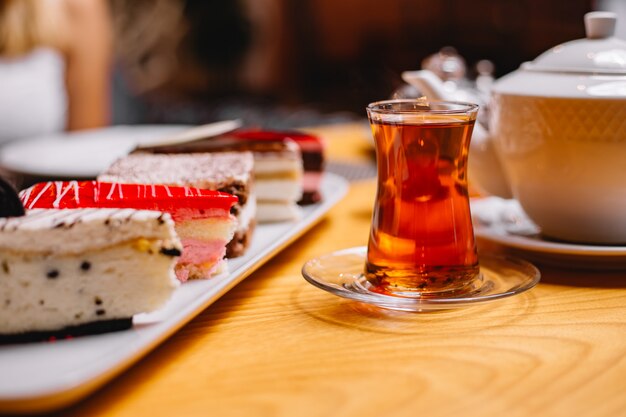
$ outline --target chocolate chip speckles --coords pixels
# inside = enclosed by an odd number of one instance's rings
[[[168,248],[164,247],[160,249],[160,253],[167,256],[173,256],[171,257],[181,256],[182,252],[177,248]]]
[[[47,271],[46,276],[49,279],[55,279],[59,277],[60,273],[58,269],[51,269]]]

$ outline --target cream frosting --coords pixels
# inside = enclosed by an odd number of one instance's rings
[[[25,216],[0,219],[0,248],[15,252],[70,254],[107,247],[141,238],[169,241],[172,247],[181,248],[180,243],[174,229],[174,222],[169,214],[156,211],[124,209],[35,209],[27,211]]]

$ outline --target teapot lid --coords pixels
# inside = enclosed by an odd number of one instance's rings
[[[586,34],[586,38],[563,43],[541,54],[533,61],[522,64],[522,69],[531,71],[552,72],[590,73],[597,74],[626,74],[626,41],[614,37],[617,15],[611,12],[591,12],[584,15]]]

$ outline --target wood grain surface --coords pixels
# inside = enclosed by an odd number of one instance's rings
[[[534,289],[522,295],[488,304],[463,309],[417,314],[388,311],[338,298],[307,284],[299,270],[307,259],[341,248],[366,245],[375,187],[374,181],[354,182],[347,197],[318,225],[194,319],[160,347],[89,398],[62,412],[67,416],[257,416],[261,417],[324,416],[586,416],[609,417],[626,415],[626,272],[587,272],[541,267],[543,281]],[[361,131],[356,127],[332,138],[331,157],[362,150]],[[500,250],[496,247],[483,246],[480,252]]]

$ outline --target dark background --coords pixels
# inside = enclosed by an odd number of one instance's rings
[[[163,0],[127,2],[111,0],[118,25],[118,60],[116,84],[116,117],[118,122],[167,123],[201,123],[232,116],[245,118],[246,123],[274,127],[308,124],[354,116],[361,117],[367,102],[386,98],[402,84],[400,72],[420,68],[423,59],[447,46],[453,46],[467,63],[469,77],[473,77],[474,64],[481,59],[490,59],[495,65],[495,73],[498,77],[516,69],[522,62],[530,60],[551,47],[563,42],[584,37],[583,15],[594,8],[593,0],[252,0],[245,2],[217,0]],[[124,48],[124,25],[133,25],[143,14],[140,7],[154,7],[155,1],[181,11],[181,19],[172,28],[154,18],[153,26],[162,32],[165,39],[146,47],[145,53],[129,57]],[[127,69],[139,68],[151,59],[150,54],[173,57],[165,77],[147,87],[142,85],[147,76]],[[129,20],[129,12],[137,17]],[[120,16],[127,22],[120,25]]]

